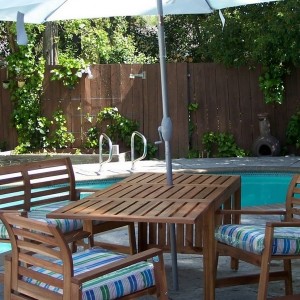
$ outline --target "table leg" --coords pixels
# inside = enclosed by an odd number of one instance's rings
[[[177,255],[176,236],[175,224],[170,224],[170,241],[171,249],[172,267],[172,272],[173,286],[176,291],[179,290],[178,277]]]
[[[215,282],[216,270],[215,266],[216,262],[216,242],[214,237],[215,225],[215,217],[214,212],[215,214],[214,208],[210,208],[204,215],[204,219],[203,242],[203,263],[204,297],[205,300],[215,300]]]

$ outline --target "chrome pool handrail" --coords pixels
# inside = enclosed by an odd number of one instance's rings
[[[100,173],[102,168],[102,165],[111,161],[112,159],[112,143],[110,138],[104,133],[102,133],[99,138],[99,169],[98,173]],[[103,138],[105,138],[107,140],[109,148],[109,154],[107,160],[104,161],[103,158]]]
[[[132,165],[131,170],[134,170],[135,167],[134,166],[135,162],[139,161],[145,158],[147,154],[147,141],[144,135],[137,131],[135,131],[132,133],[131,140],[131,159]],[[135,159],[134,158],[134,151],[135,153],[134,145],[134,141],[135,135],[139,136],[142,140],[144,145],[143,154],[139,158]]]

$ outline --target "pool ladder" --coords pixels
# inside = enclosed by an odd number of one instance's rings
[[[147,154],[147,141],[144,135],[137,131],[132,132],[131,141],[131,161],[132,163],[131,170],[135,170],[135,162],[139,161],[145,158]],[[102,133],[99,138],[99,169],[98,173],[100,173],[103,165],[111,161],[112,159],[113,150],[113,146],[110,138],[104,133]],[[144,147],[143,148],[143,152],[142,156],[138,157],[139,158],[134,159],[135,151],[134,143],[135,139],[135,135],[141,138],[143,142]],[[108,143],[109,150],[109,154],[107,159],[103,161],[103,139],[106,139]]]

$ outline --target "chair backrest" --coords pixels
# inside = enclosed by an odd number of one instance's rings
[[[75,178],[70,158],[59,158],[57,159],[51,159],[9,166],[0,167],[0,209],[21,210],[30,211],[31,207],[45,204],[67,200],[76,200],[77,198],[75,187]]]
[[[5,284],[11,284],[10,289],[7,285],[4,289],[17,291],[21,289],[22,293],[29,296],[34,295],[41,295],[41,299],[62,299],[62,295],[21,280],[22,276],[28,277],[32,280],[41,281],[62,290],[66,299],[70,299],[70,295],[67,294],[70,292],[71,278],[73,275],[73,263],[70,249],[65,241],[59,228],[53,226],[20,216],[14,213],[0,213],[0,217],[8,231],[12,245],[11,261],[9,265],[9,270],[5,269],[6,275],[5,280]],[[51,276],[34,270],[35,267],[40,268],[44,268],[52,272],[58,273],[62,275],[63,280],[57,279]],[[53,263],[59,259],[62,263]]]
[[[300,174],[296,174],[298,175],[294,175],[289,186],[286,198],[286,221],[292,221],[299,222],[300,220]]]

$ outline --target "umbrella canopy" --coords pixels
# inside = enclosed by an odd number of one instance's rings
[[[74,19],[124,16],[157,15],[158,11],[157,0],[84,0],[18,0],[0,0],[0,20],[11,21],[16,21],[18,11],[25,15],[24,21],[27,23],[42,23],[48,21]],[[275,1],[273,0],[162,0],[163,11],[163,15],[174,14],[204,14],[213,12],[215,10],[243,5]]]

